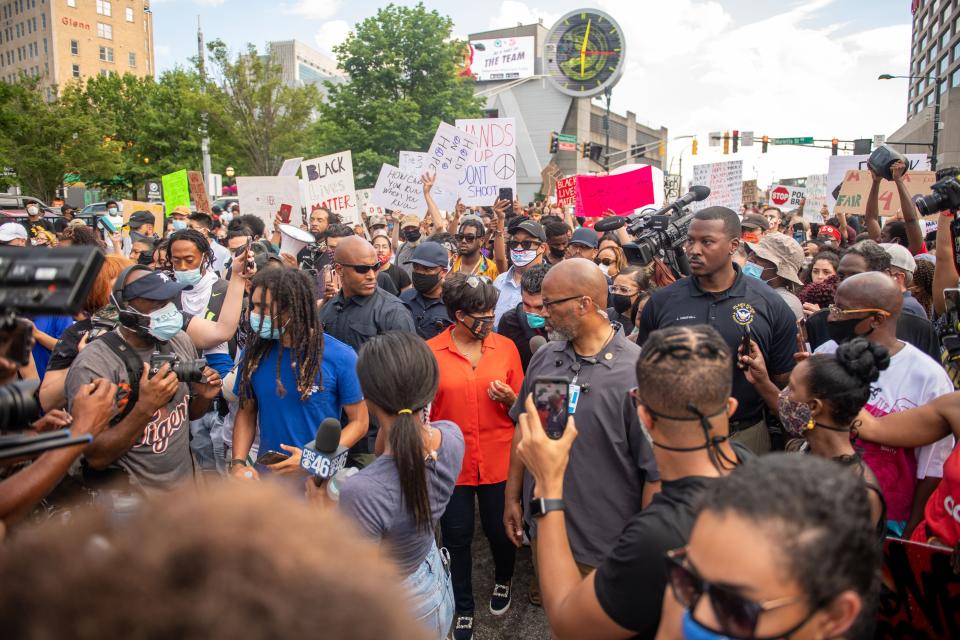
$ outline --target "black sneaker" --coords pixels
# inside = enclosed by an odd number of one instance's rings
[[[453,640],[472,640],[473,634],[473,616],[459,615],[456,620],[452,635]]]
[[[510,583],[505,584],[495,583],[495,585],[490,600],[490,610],[493,615],[498,616],[502,615],[509,609],[511,602],[511,587]]]

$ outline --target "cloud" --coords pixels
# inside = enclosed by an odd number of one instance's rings
[[[172,48],[168,45],[155,45],[155,53],[159,58],[166,59],[170,59],[172,55]]]
[[[325,20],[336,14],[340,6],[340,0],[297,0],[294,4],[282,5],[284,13],[297,15],[309,20]]]
[[[344,41],[351,30],[351,26],[346,20],[333,20],[325,23],[319,28],[314,37],[316,43],[320,49],[332,55],[334,47]]]
[[[501,4],[498,13],[489,19],[489,29],[495,29],[513,27],[519,23],[525,25],[537,23],[541,18],[546,26],[552,25],[562,14],[529,7],[526,3],[516,0],[504,0]]]

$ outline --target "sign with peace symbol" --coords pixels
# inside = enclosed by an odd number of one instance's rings
[[[503,180],[507,180],[513,177],[516,172],[516,162],[514,154],[502,154],[494,160],[494,172],[498,179]]]

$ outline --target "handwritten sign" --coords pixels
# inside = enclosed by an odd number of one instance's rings
[[[480,143],[470,156],[469,161],[459,178],[458,185],[463,203],[468,206],[493,206],[501,188],[510,188],[515,195],[517,191],[517,169],[515,124],[513,118],[488,118],[486,119],[456,119],[456,127],[476,137]]]
[[[878,603],[877,620],[874,637],[880,639],[899,640],[903,638],[960,638],[960,577],[951,569],[951,549],[891,538],[885,540],[882,585]]]
[[[758,188],[756,179],[743,181],[742,188],[742,203],[745,205],[752,205],[757,203],[758,199]]]
[[[825,222],[821,213],[822,207],[826,204],[827,192],[827,174],[812,174],[807,176],[805,183],[806,194],[805,197],[806,201],[804,211],[804,217],[808,222],[821,224]]]
[[[382,207],[372,204],[371,201],[373,189],[360,189],[356,191],[358,207],[364,220],[371,216],[385,216],[386,212]]]
[[[575,204],[576,200],[576,188],[577,176],[559,179],[556,183],[556,195],[557,205],[562,207]]]
[[[849,170],[846,175],[834,208],[834,213],[841,212],[847,215],[856,214],[864,214],[866,210],[866,203],[872,183],[872,178],[870,172],[866,170]],[[894,216],[901,212],[899,195],[895,182],[883,180],[880,184],[878,199],[879,212],[881,216]],[[929,193],[931,185],[936,181],[935,172],[927,171],[916,171],[905,174],[903,182],[912,198],[917,195],[925,195]]]
[[[296,176],[299,169],[304,158],[302,157],[297,157],[284,160],[284,161],[277,175],[281,177],[286,176]]]
[[[447,197],[454,195],[454,200],[459,194],[459,181],[479,144],[478,138],[446,123],[441,122],[428,150],[424,170],[436,175],[435,188],[439,188]]]
[[[167,213],[179,206],[190,206],[190,189],[188,181],[187,171],[185,169],[164,175],[161,178],[163,192],[164,203]]]
[[[832,208],[837,203],[833,195],[833,190],[842,183],[848,171],[852,169],[861,170],[867,170],[867,161],[870,155],[863,154],[847,156],[830,156],[826,181],[826,204]],[[930,170],[929,158],[924,154],[904,154],[909,165],[908,172],[925,171]]]
[[[199,212],[211,214],[211,206],[208,198],[202,173],[198,171],[189,171],[187,174],[190,196],[194,203],[194,209]]]
[[[298,225],[302,222],[302,203],[300,195],[299,181],[296,176],[243,176],[236,179],[237,190],[241,213],[254,215],[264,221],[268,229],[272,227],[275,218],[282,205],[289,205],[291,209],[291,224]]]
[[[737,212],[743,204],[742,190],[743,186],[742,177],[742,161],[736,161],[718,162],[694,166],[693,184],[708,186],[711,190],[710,196],[705,200],[691,204],[691,210],[696,211],[713,206],[719,206],[726,207]]]
[[[406,151],[399,151],[399,167],[401,171],[419,176],[426,172],[430,172],[427,159],[428,155],[426,152]],[[446,211],[451,211],[455,208],[457,199],[456,192],[448,192],[442,187],[435,184],[431,191],[431,194],[439,209]]]
[[[630,213],[635,209],[654,203],[653,178],[651,168],[648,166],[625,173],[605,176],[576,176],[575,198],[577,215],[588,217],[601,217],[607,215],[610,210],[619,215]]]
[[[120,204],[123,223],[126,227],[133,212],[144,210],[150,212],[154,217],[154,228],[159,234],[159,230],[163,229],[163,206],[157,202],[146,202],[130,200],[122,200]]]
[[[391,165],[383,164],[378,179],[370,198],[370,204],[392,211],[401,211],[405,213],[412,213],[422,217],[426,211],[426,204],[424,200],[422,182],[419,175],[411,173],[406,173]]]
[[[359,223],[359,211],[356,200],[351,151],[348,150],[301,162],[301,174],[305,183],[308,211],[323,207],[340,216],[344,222]]]

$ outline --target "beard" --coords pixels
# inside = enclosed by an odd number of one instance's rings
[[[574,340],[576,336],[574,332],[568,329],[554,327],[546,333],[550,341],[563,341],[565,342]]]

